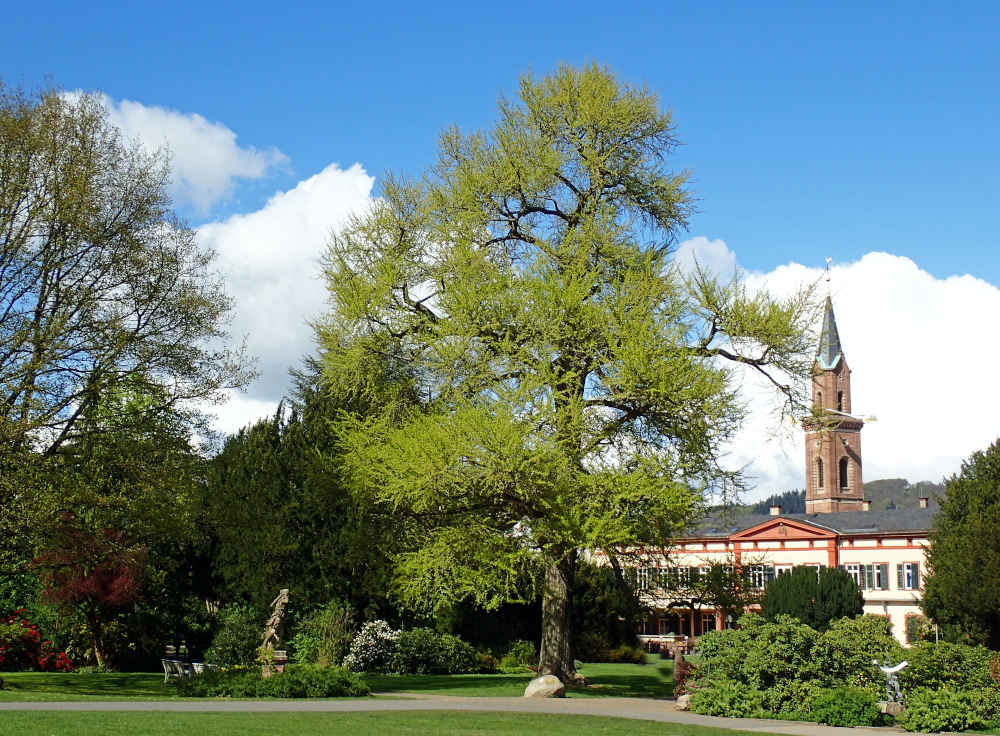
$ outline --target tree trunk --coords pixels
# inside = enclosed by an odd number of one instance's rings
[[[571,635],[572,607],[571,592],[574,578],[576,561],[576,550],[570,550],[560,559],[549,564],[546,573],[542,604],[542,631],[539,664],[539,675],[554,674],[567,686],[587,684],[583,676],[576,672],[574,664]]]
[[[103,625],[99,617],[95,615],[87,616],[90,629],[92,640],[93,651],[96,664],[99,670],[103,670],[106,665],[106,661],[103,642]]]

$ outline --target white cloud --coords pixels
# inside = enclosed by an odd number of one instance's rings
[[[959,470],[961,461],[975,450],[982,449],[999,436],[1000,394],[990,388],[1000,357],[1000,343],[984,338],[985,315],[1000,314],[1000,288],[970,275],[937,278],[921,269],[911,259],[875,251],[855,262],[834,265],[831,270],[832,299],[844,354],[852,372],[852,408],[856,414],[877,416],[862,431],[863,470],[865,479],[899,478],[936,481]],[[760,379],[748,375],[743,385],[753,410],[743,430],[731,444],[727,465],[734,468],[745,465],[757,488],[749,496],[755,498],[804,486],[804,436],[797,426],[776,427],[772,410],[776,400]],[[765,285],[779,295],[822,278],[822,270],[791,263],[765,273],[748,274],[749,286]]]
[[[252,420],[271,413],[288,388],[288,369],[300,365],[303,356],[315,353],[312,330],[307,321],[322,314],[326,301],[325,285],[320,277],[320,259],[331,231],[343,225],[349,215],[368,206],[374,181],[358,163],[345,170],[333,164],[286,192],[275,194],[261,210],[198,227],[199,240],[219,253],[217,264],[224,276],[235,302],[235,318],[230,330],[235,339],[246,337],[249,352],[257,357],[260,376],[247,393],[214,410],[219,417],[218,429],[231,432]]]
[[[136,139],[151,150],[167,146],[171,154],[171,173],[170,192],[177,202],[191,205],[204,214],[215,204],[229,195],[237,179],[260,179],[276,167],[287,163],[287,157],[275,148],[264,150],[238,145],[236,133],[222,123],[209,121],[197,113],[188,114],[158,106],[149,106],[130,100],[115,101],[103,93],[101,97],[108,111],[110,119],[128,139]]]
[[[709,273],[713,273],[723,279],[728,279],[734,274],[736,267],[736,257],[723,240],[719,239],[711,240],[702,236],[697,236],[680,243],[673,256],[673,261],[684,273],[690,273],[694,271],[696,266]]]

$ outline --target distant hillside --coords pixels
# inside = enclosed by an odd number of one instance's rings
[[[944,485],[927,481],[923,481],[911,484],[906,479],[884,479],[864,483],[863,492],[864,498],[872,502],[872,510],[879,511],[883,510],[919,508],[919,497],[930,497],[930,506],[938,506],[937,499],[945,493]],[[757,503],[744,506],[750,513],[767,514],[771,505],[776,504],[781,505],[783,513],[805,513],[805,490],[794,490],[772,495]]]

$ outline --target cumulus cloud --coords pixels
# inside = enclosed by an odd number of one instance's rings
[[[274,195],[262,209],[198,227],[199,241],[218,252],[217,265],[226,280],[235,303],[235,318],[230,330],[235,338],[246,337],[249,352],[258,358],[259,377],[247,393],[214,410],[219,417],[218,428],[230,433],[251,421],[272,412],[288,388],[288,369],[300,365],[302,357],[314,353],[313,331],[307,322],[323,313],[327,293],[320,275],[320,259],[331,231],[343,225],[349,215],[370,205],[373,180],[359,164],[345,170],[334,164],[287,191]]]
[[[188,114],[158,106],[149,106],[130,100],[116,101],[102,93],[101,98],[109,113],[110,120],[120,129],[126,138],[139,140],[143,145],[152,149],[167,147],[171,154],[171,173],[170,192],[178,203],[189,204],[203,214],[215,204],[229,196],[237,179],[260,179],[277,167],[287,163],[287,157],[275,148],[263,150],[238,145],[236,133],[222,123],[210,121],[196,113]]]
[[[865,479],[902,477],[912,481],[938,480],[959,470],[962,459],[997,438],[1000,395],[990,389],[1000,355],[1000,343],[982,337],[983,315],[1000,314],[1000,288],[967,274],[937,279],[908,258],[874,251],[851,263],[834,264],[831,270],[831,292],[844,354],[852,372],[852,408],[856,414],[877,417],[867,422],[861,436]],[[732,468],[744,466],[756,485],[753,498],[804,486],[804,435],[796,425],[776,426],[772,409],[776,400],[759,379],[747,374],[743,387],[752,411],[743,430],[730,445],[727,463]],[[765,273],[747,274],[750,287],[764,286],[779,294],[789,293],[800,285],[823,279],[823,270],[792,263]],[[700,238],[687,243],[696,254],[709,248],[717,263],[728,263],[716,242]]]
[[[694,272],[696,268],[700,268],[704,271],[715,274],[724,279],[728,279],[734,275],[736,268],[736,257],[723,240],[717,239],[711,240],[702,236],[697,236],[681,243],[674,252],[673,261],[680,269],[686,273]]]

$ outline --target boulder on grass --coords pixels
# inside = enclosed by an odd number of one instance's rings
[[[524,697],[539,698],[565,697],[565,688],[562,682],[554,675],[544,675],[531,680],[525,690]]]

